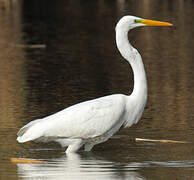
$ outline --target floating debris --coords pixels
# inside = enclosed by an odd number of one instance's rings
[[[10,161],[14,163],[29,163],[33,164],[31,163],[36,164],[46,164],[47,162],[46,161],[42,161],[33,159],[23,158],[11,158]]]
[[[12,46],[20,48],[39,48],[41,49],[44,48],[42,49],[46,48],[46,44],[12,44]]]
[[[139,138],[135,138],[135,141],[138,142],[142,141],[149,142],[153,142],[166,143],[183,143],[181,144],[185,143],[189,143],[190,142],[182,141],[168,140],[163,140],[165,139],[159,140],[154,139],[156,140],[153,139],[147,139]]]

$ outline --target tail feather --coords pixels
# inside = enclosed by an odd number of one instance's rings
[[[18,132],[17,135],[18,136],[17,141],[21,143],[33,140],[41,136],[41,131],[38,131],[38,130],[36,126],[40,121],[42,119],[37,119],[39,120],[35,120],[22,127]]]

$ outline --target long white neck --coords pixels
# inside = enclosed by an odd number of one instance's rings
[[[140,55],[136,49],[131,46],[128,40],[128,31],[125,31],[117,29],[116,32],[116,43],[119,50],[121,54],[130,64],[132,68],[134,76],[134,87],[132,93],[129,97],[127,103],[126,109],[130,111],[130,115],[133,121],[129,120],[128,122],[126,122],[125,126],[129,126],[134,123],[138,123],[137,122],[140,118],[143,112],[147,99],[147,83],[145,71],[143,63]],[[132,102],[133,106],[130,106]],[[130,108],[134,107],[133,108],[133,109]]]

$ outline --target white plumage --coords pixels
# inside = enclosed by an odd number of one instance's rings
[[[17,140],[21,143],[34,140],[41,141],[55,141],[61,144],[62,148],[68,146],[66,153],[72,153],[78,151],[80,147],[84,145],[85,151],[90,151],[94,145],[103,142],[107,140],[123,126],[127,127],[138,122],[143,112],[147,98],[147,89],[146,76],[141,57],[137,50],[131,46],[128,40],[128,31],[134,27],[148,25],[154,25],[161,26],[162,22],[147,20],[132,16],[125,16],[117,23],[116,30],[116,40],[117,46],[121,54],[130,64],[133,70],[134,76],[134,88],[132,93],[130,96],[119,94],[111,95],[88,101],[77,104],[67,108],[59,112],[44,118],[32,121],[19,130]],[[165,26],[170,25],[166,22]]]

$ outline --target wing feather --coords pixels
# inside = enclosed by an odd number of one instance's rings
[[[125,109],[125,100],[124,95],[113,95],[93,100],[84,102],[70,107],[53,115],[47,117],[43,119],[42,127],[44,125],[44,136],[55,136],[59,137],[78,138],[90,138],[102,135],[108,131],[116,124],[120,121]]]

